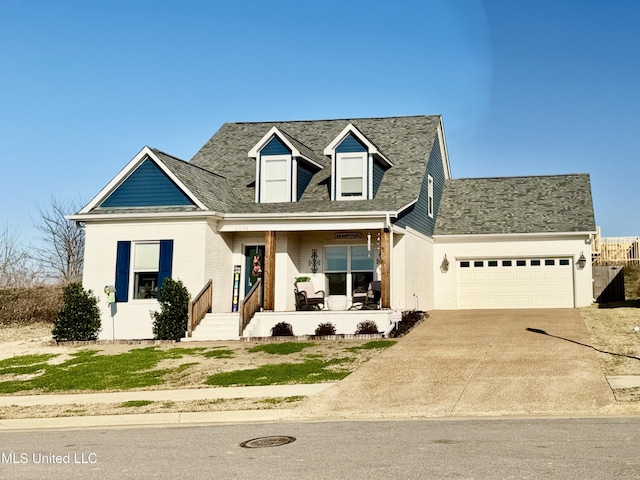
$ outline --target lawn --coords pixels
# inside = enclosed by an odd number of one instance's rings
[[[330,382],[342,379],[361,364],[383,349],[393,345],[396,341],[348,341],[287,342],[226,342],[222,345],[214,342],[191,344],[187,343],[156,346],[124,345],[93,345],[89,347],[50,347],[43,351],[18,355],[0,360],[0,394],[82,392],[185,388],[198,388],[210,386],[235,386]]]

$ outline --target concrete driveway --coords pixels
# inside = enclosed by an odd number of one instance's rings
[[[309,399],[295,412],[304,418],[345,417],[413,417],[520,415],[572,415],[596,414],[615,401],[611,390],[599,366],[594,350],[586,346],[590,343],[586,328],[578,311],[572,309],[516,310],[432,311],[430,317],[392,347],[381,353],[338,384]],[[549,335],[528,331],[527,328],[547,331]]]

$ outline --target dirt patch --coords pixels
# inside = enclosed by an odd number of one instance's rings
[[[595,306],[579,309],[589,333],[592,345],[597,351],[597,356],[606,376],[617,375],[640,375],[640,309],[632,307],[608,308],[599,308]]]

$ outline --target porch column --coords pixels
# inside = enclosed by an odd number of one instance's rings
[[[390,270],[391,248],[390,242],[391,236],[390,232],[389,232],[384,229],[381,232],[381,250],[380,254],[381,266],[381,308],[390,308],[390,288],[391,284],[390,277]]]
[[[264,293],[263,306],[264,310],[274,310],[275,302],[275,268],[276,246],[276,231],[265,231],[265,252],[263,278],[264,286]]]

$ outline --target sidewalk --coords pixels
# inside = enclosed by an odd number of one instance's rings
[[[164,401],[181,401],[250,398],[269,398],[299,396],[312,396],[334,385],[334,383],[316,384],[276,385],[252,387],[240,387],[164,390],[133,391],[87,394],[39,395],[19,396],[0,396],[0,407],[13,406],[24,406],[80,404],[117,403],[135,400]],[[215,423],[272,422],[288,418],[293,410],[287,409],[265,409],[258,410],[140,414],[18,419],[0,419],[0,430],[43,429],[117,427],[128,426]]]

